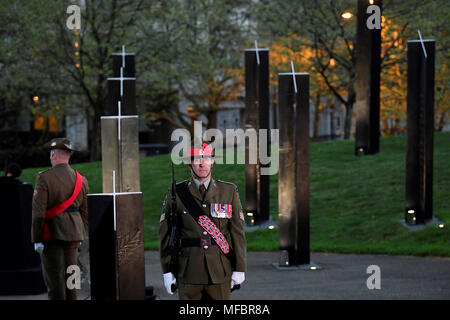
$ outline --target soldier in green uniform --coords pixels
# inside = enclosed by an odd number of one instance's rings
[[[66,269],[71,265],[77,265],[77,253],[80,242],[84,240],[88,224],[87,202],[88,180],[69,166],[69,159],[73,150],[70,140],[65,138],[56,138],[45,144],[44,148],[50,151],[51,169],[41,172],[37,175],[32,204],[32,240],[36,251],[41,254],[44,280],[48,289],[48,300],[76,300],[76,288],[69,288],[66,283],[67,277],[71,275],[73,271],[68,274]]]
[[[176,284],[179,291],[179,298],[196,300],[207,299],[227,300],[230,296],[231,288],[242,283],[245,279],[246,261],[246,242],[244,228],[244,217],[237,187],[231,183],[213,179],[211,175],[213,164],[213,157],[212,150],[208,144],[204,143],[200,149],[191,148],[188,153],[193,162],[187,166],[191,169],[192,179],[183,182],[199,207],[199,215],[206,216],[211,220],[223,236],[229,239],[232,250],[227,256],[223,250],[223,241],[218,240],[220,247],[214,239],[210,227],[206,229],[195,220],[195,216],[186,208],[177,191],[176,204],[176,210],[181,223],[180,235],[181,241],[181,246],[178,258],[176,275],[170,271],[170,255],[168,248],[171,230],[168,221],[171,210],[171,201],[172,193],[170,188],[166,196],[160,221],[159,240],[159,248],[165,288],[169,294],[173,294],[172,284]]]

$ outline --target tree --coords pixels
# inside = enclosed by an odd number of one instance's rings
[[[313,56],[313,64],[317,73],[321,76],[327,88],[346,108],[344,131],[345,138],[349,138],[351,133],[351,123],[353,107],[355,100],[354,82],[356,61],[355,48],[355,26],[353,21],[345,22],[340,16],[341,12],[350,5],[350,1],[260,1],[255,13],[260,18],[260,32],[268,34],[272,37],[277,37],[284,33],[295,33],[309,40],[311,49],[315,52]]]
[[[382,39],[381,56],[380,98],[380,120],[383,124],[382,129],[382,135],[391,136],[396,134],[405,128],[401,124],[406,118],[406,95],[407,85],[406,50],[407,46],[405,41],[402,36],[406,28],[406,24],[401,28],[390,20],[383,17],[381,35]]]
[[[19,1],[9,1],[0,3],[0,18],[2,22],[0,26],[0,71],[2,75],[0,78],[0,109],[1,107],[0,127],[15,129],[17,118],[22,111],[22,106],[24,105],[31,109],[33,102],[33,97],[39,93],[41,94],[41,98],[49,95],[48,90],[40,90],[48,85],[43,78],[41,82],[36,80],[37,72],[29,72],[40,67],[38,61],[33,58],[34,48],[30,44],[29,37],[23,36],[29,34],[32,29],[31,23],[24,24],[23,21],[27,20],[29,14],[29,10],[19,10],[20,6]]]
[[[426,39],[432,38],[436,40],[435,79],[435,120],[436,130],[441,130],[448,121],[448,116],[450,107],[447,102],[448,98],[449,77],[447,68],[449,43],[448,38],[448,31],[442,27],[448,19],[448,11],[445,1],[437,1],[429,2],[419,5],[412,1],[403,2],[389,1],[386,5],[386,13],[382,23],[382,55],[381,94],[381,120],[384,125],[384,135],[393,135],[405,129],[402,124],[406,119],[407,69],[407,40],[419,38],[416,30],[420,29],[422,36]]]
[[[353,109],[356,96],[354,88],[356,66],[355,35],[356,31],[355,19],[345,22],[341,17],[341,13],[346,10],[355,11],[356,5],[355,1],[310,0],[292,1],[275,1],[261,0],[255,7],[253,15],[258,21],[258,30],[262,36],[271,39],[276,39],[290,33],[294,33],[309,39],[311,47],[316,51],[314,58],[314,66],[322,78],[331,94],[344,105],[346,110],[344,132],[345,138],[350,138]],[[388,17],[387,21],[395,20],[397,36],[382,39],[384,51],[382,55],[382,70],[398,63],[403,57],[394,53],[395,49],[400,37],[410,34],[410,29],[407,29],[411,21],[421,22],[432,30],[438,28],[439,24],[433,22],[434,17],[431,12],[436,13],[446,7],[443,0],[437,1],[433,5],[417,0],[404,1],[386,0],[383,5],[383,15]],[[443,22],[441,17],[438,21]]]
[[[152,55],[159,46],[154,46],[155,50],[150,50],[144,45],[137,28],[137,17],[140,12],[155,5],[156,1],[149,1],[135,0],[125,1],[112,0],[110,1],[85,1],[85,6],[81,7],[81,30],[75,32],[67,28],[66,21],[69,16],[66,12],[68,4],[63,2],[51,2],[31,1],[21,4],[14,30],[9,30],[9,34],[14,34],[13,39],[24,49],[26,55],[18,55],[18,63],[34,85],[33,93],[38,91],[41,103],[33,111],[46,112],[54,112],[54,105],[60,105],[63,113],[65,108],[78,108],[86,111],[88,119],[89,143],[91,161],[100,159],[100,116],[106,115],[107,95],[107,78],[112,75],[111,64],[111,54],[120,50],[122,43],[144,54]],[[12,3],[5,11],[12,11],[16,3]],[[11,78],[16,76],[11,73]]]
[[[52,6],[36,5],[36,11],[49,18],[47,35],[52,29],[53,37],[47,42],[41,37],[37,36],[38,59],[43,62],[44,70],[55,70],[55,66],[61,73],[60,79],[65,79],[65,89],[79,98],[78,103],[87,107],[88,120],[89,143],[91,160],[98,160],[100,156],[100,116],[106,114],[107,98],[106,78],[111,75],[111,55],[114,51],[118,51],[122,44],[127,44],[132,47],[136,39],[130,36],[137,33],[134,21],[138,12],[143,9],[142,1],[132,1],[122,2],[114,0],[110,1],[86,1],[86,6],[82,8],[81,29],[78,33],[67,29],[66,24],[67,15],[60,14],[66,10],[65,4],[56,3]]]
[[[435,83],[436,87],[435,102],[435,120],[436,130],[441,131],[443,130],[445,124],[447,124],[450,120],[450,106],[448,102],[450,101],[450,95],[449,91],[450,83],[450,75],[449,75],[447,63],[445,62],[440,65],[439,69],[437,69]]]
[[[445,124],[449,124],[450,116],[449,94],[450,78],[448,68],[448,63],[450,56],[450,42],[449,31],[447,25],[450,13],[448,6],[448,2],[444,0],[438,0],[434,1],[426,1],[423,5],[418,7],[416,11],[409,10],[407,14],[401,16],[401,19],[408,21],[408,27],[403,35],[403,39],[418,39],[417,29],[420,29],[423,39],[435,39],[435,95],[434,99],[435,103],[434,107],[435,115],[435,130],[442,130]],[[406,51],[404,56],[406,57]]]
[[[310,95],[314,105],[313,135],[312,140],[318,140],[318,130],[320,115],[329,108],[335,108],[334,100],[329,98],[330,95],[326,84],[323,79],[317,71],[314,59],[317,51],[312,49],[309,41],[294,34],[289,36],[280,38],[279,41],[273,42],[270,46],[270,79],[272,88],[277,88],[278,82],[277,73],[286,72],[291,69],[290,61],[294,61],[296,71],[302,72],[306,70],[310,75]],[[332,67],[335,65],[335,62],[331,61]]]
[[[3,81],[14,84],[14,88],[5,85],[1,88],[9,88],[2,97],[8,97],[8,107],[18,91],[29,93],[15,103],[21,108],[25,106],[25,99],[30,105],[33,95],[38,94],[40,98],[39,103],[33,106],[32,112],[49,115],[63,114],[66,108],[80,108],[87,113],[89,128],[89,144],[91,160],[98,160],[100,156],[100,116],[106,114],[107,94],[107,78],[112,75],[111,64],[111,54],[120,50],[123,43],[136,54],[138,111],[151,113],[156,118],[169,120],[172,124],[183,127],[190,127],[185,113],[179,111],[177,105],[181,96],[209,119],[209,126],[215,126],[215,112],[226,100],[235,99],[242,93],[241,58],[247,16],[240,10],[248,1],[237,0],[228,2],[218,1],[149,1],[135,0],[85,1],[81,9],[81,29],[78,33],[67,28],[66,21],[69,16],[66,12],[68,4],[63,2],[44,2],[33,0],[23,4],[16,0],[0,6],[0,13],[10,24],[2,27],[10,39],[1,41],[0,60],[1,66],[9,65]],[[18,79],[12,56],[22,74]],[[17,15],[10,16],[20,6]],[[13,94],[7,95],[10,90]]]
[[[160,23],[160,27],[168,31],[166,35],[171,41],[170,46],[167,50],[171,61],[165,61],[163,68],[167,71],[171,88],[179,91],[181,97],[185,99],[199,113],[208,119],[208,127],[216,127],[216,112],[226,101],[235,100],[241,95],[243,86],[242,65],[243,49],[245,45],[246,23],[248,18],[245,13],[248,1],[237,0],[231,1],[206,1],[202,0],[182,1],[170,0],[163,3],[164,10],[163,15],[164,21]],[[185,112],[174,108],[161,113],[152,113],[152,116],[172,121],[173,125],[186,128],[190,128],[190,120]]]

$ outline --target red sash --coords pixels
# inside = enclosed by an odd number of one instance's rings
[[[230,247],[224,235],[220,232],[219,228],[215,225],[213,221],[210,220],[208,216],[204,215],[201,215],[197,221],[200,226],[210,235],[222,251],[224,254],[228,254],[230,251]]]
[[[52,218],[65,211],[74,201],[77,197],[82,187],[83,181],[82,176],[75,169],[76,175],[75,187],[72,195],[65,201],[47,210],[45,217],[43,232],[43,241],[47,241],[50,240],[50,231],[48,223],[48,220]]]

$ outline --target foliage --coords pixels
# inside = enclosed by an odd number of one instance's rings
[[[242,82],[241,59],[245,36],[246,9],[247,1],[238,0],[230,1],[203,1],[199,0],[187,1],[179,1],[173,0],[164,2],[161,23],[164,27],[171,42],[167,50],[171,59],[165,62],[165,69],[169,71],[171,84],[179,91],[181,97],[185,99],[185,107],[191,106],[199,113],[207,118],[209,127],[215,126],[215,113],[227,101],[236,100],[242,91]],[[191,124],[186,112],[173,108],[168,115],[182,127],[189,128]]]
[[[19,94],[20,103],[25,104],[28,95],[28,107],[33,114],[58,115],[73,109],[86,114],[88,118],[91,159],[99,159],[100,155],[100,116],[105,114],[107,97],[106,78],[111,75],[110,66],[111,53],[120,48],[123,41],[134,44],[136,40],[132,35],[137,33],[134,21],[137,12],[143,9],[142,1],[128,1],[124,3],[116,0],[106,1],[86,1],[81,11],[81,30],[75,31],[68,29],[66,25],[68,3],[60,1],[54,2],[45,2],[34,0],[25,3],[20,1],[3,2],[2,15],[16,11],[17,15],[10,15],[11,23],[6,42],[16,43],[5,56],[15,56],[20,73],[16,73],[11,63],[5,64],[3,81],[12,83],[14,92]],[[39,96],[39,101],[30,108],[29,102],[33,95]],[[10,99],[4,103],[9,106]],[[15,10],[19,5],[21,10]]]
[[[19,113],[14,110],[24,110],[34,115],[57,116],[60,121],[70,108],[87,114],[89,127],[89,138],[91,159],[100,159],[100,116],[106,115],[107,95],[107,79],[111,74],[111,53],[119,51],[124,44],[128,52],[136,52],[137,88],[138,111],[147,116],[148,123],[153,126],[156,120],[167,119],[177,126],[190,127],[190,120],[183,110],[178,110],[178,103],[191,105],[214,126],[215,112],[227,101],[235,99],[242,94],[241,50],[244,46],[248,1],[239,0],[227,1],[161,1],[157,0],[103,1],[86,0],[81,6],[81,30],[73,32],[66,27],[68,1],[44,2],[36,0],[23,2],[17,1],[1,2],[0,15],[5,22],[0,29],[4,36],[0,43],[0,65],[3,76],[0,83],[2,118],[10,121],[10,126],[14,126]],[[39,103],[33,103],[31,98],[39,95]]]
[[[353,109],[356,95],[354,88],[356,65],[355,38],[356,34],[355,17],[346,22],[339,15],[345,11],[356,11],[356,1],[341,0],[337,1],[304,0],[300,1],[273,1],[263,0],[258,2],[253,11],[258,22],[257,29],[260,36],[270,39],[275,43],[274,49],[281,42],[287,43],[291,53],[284,52],[286,57],[304,54],[311,56],[311,64],[301,71],[319,75],[327,87],[322,94],[342,104],[346,108],[345,137],[350,138]],[[383,4],[382,38],[381,111],[381,120],[383,124],[383,134],[390,135],[396,134],[403,129],[400,125],[406,114],[406,39],[417,39],[417,29],[421,29],[423,35],[432,35],[437,39],[436,50],[436,109],[437,129],[441,131],[448,118],[448,70],[448,31],[444,26],[448,18],[449,9],[444,0],[426,2],[415,0],[404,1],[386,0]],[[315,54],[310,55],[311,49]]]
[[[339,15],[344,10],[355,10],[356,1],[344,0],[262,0],[257,2],[246,0],[221,1],[217,0],[201,0],[183,1],[175,0],[83,1],[81,8],[81,31],[75,32],[66,27],[68,1],[11,0],[0,2],[0,72],[0,126],[1,130],[18,131],[17,120],[27,114],[31,115],[30,122],[37,116],[53,119],[63,125],[64,115],[73,110],[87,114],[89,127],[90,158],[100,159],[100,116],[106,115],[107,93],[106,79],[111,75],[111,55],[125,45],[127,51],[136,53],[138,113],[147,116],[147,124],[154,128],[163,123],[188,129],[191,123],[185,108],[191,105],[212,128],[217,109],[243,96],[243,48],[253,46],[251,42],[256,39],[270,48],[272,98],[276,98],[276,72],[290,70],[289,60],[294,60],[297,71],[309,72],[311,76],[311,97],[315,107],[316,126],[320,113],[329,108],[346,108],[345,137],[350,138],[355,92],[355,18],[345,23]],[[383,5],[381,99],[381,118],[384,135],[395,135],[402,131],[401,122],[405,119],[406,99],[406,39],[417,39],[417,28],[425,38],[436,38],[436,77],[435,108],[436,130],[442,130],[449,120],[448,27],[449,8],[444,0],[426,2],[417,0],[384,0]],[[34,95],[39,97],[38,103],[33,101]]]
[[[327,85],[323,78],[318,71],[315,61],[317,57],[318,51],[313,49],[309,40],[304,38],[301,38],[297,35],[293,34],[286,37],[282,37],[277,41],[272,42],[270,46],[270,76],[271,86],[275,88],[272,101],[277,102],[277,90],[278,80],[277,73],[289,71],[290,73],[291,67],[290,62],[293,62],[297,73],[307,71],[310,76],[310,99],[314,105],[314,110],[313,133],[312,139],[317,141],[318,135],[318,126],[321,113],[326,109],[335,108],[335,101],[331,96]],[[337,81],[338,77],[338,72],[329,77],[330,81]],[[336,62],[332,58],[329,69],[333,69],[336,65]]]
[[[321,77],[327,88],[328,94],[332,94],[346,108],[345,137],[350,138],[352,110],[355,99],[354,83],[356,58],[355,51],[355,21],[346,22],[341,19],[340,15],[342,11],[350,6],[350,1],[319,1],[259,1],[255,11],[259,19],[259,32],[273,38],[281,37],[287,33],[292,34],[297,34],[302,38],[307,39],[313,52],[312,61],[315,68],[313,72],[317,72]],[[299,47],[291,49],[298,51]]]

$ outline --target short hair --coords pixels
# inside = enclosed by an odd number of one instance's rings
[[[57,157],[64,158],[70,158],[71,154],[71,151],[67,150],[59,149],[52,149],[52,151],[56,153],[59,156]]]

